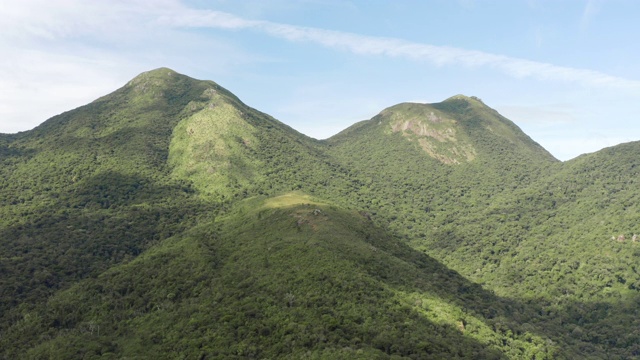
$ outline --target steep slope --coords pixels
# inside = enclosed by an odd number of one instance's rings
[[[503,199],[482,216],[485,224],[501,224],[492,231],[502,254],[499,262],[494,262],[491,271],[479,271],[472,277],[492,284],[497,293],[533,300],[545,305],[546,310],[554,315],[540,317],[542,321],[558,321],[573,332],[563,335],[567,344],[589,343],[581,346],[586,350],[604,349],[611,356],[630,358],[640,354],[640,335],[634,330],[639,326],[637,305],[640,300],[640,275],[637,268],[637,261],[640,250],[638,221],[640,217],[639,190],[637,182],[640,150],[640,142],[620,145],[574,159],[566,163],[554,174],[509,199]],[[461,230],[458,236],[468,236],[472,231]],[[488,249],[497,250],[495,246],[487,245]]]
[[[636,182],[640,145],[631,142],[561,164],[509,121],[477,99],[458,95],[437,104],[398,104],[326,141],[313,140],[247,105],[214,82],[196,80],[163,68],[139,75],[122,88],[87,105],[52,118],[32,131],[0,137],[0,358],[155,357],[259,358],[534,358],[631,358],[640,354],[638,327],[640,276],[637,271],[638,191]]]
[[[253,199],[240,203],[234,211],[214,222],[204,223],[167,241],[128,264],[116,267],[94,279],[88,279],[54,297],[44,306],[26,314],[2,339],[5,357],[56,358],[122,357],[253,358],[383,359],[394,358],[546,358],[561,350],[548,345],[548,340],[536,334],[534,328],[523,329],[518,322],[527,310],[491,295],[429,258],[412,250],[356,212],[343,210],[296,192],[275,198]]]
[[[525,187],[551,172],[558,163],[553,157],[508,120],[476,99],[458,95],[438,104],[400,104],[387,109],[372,119],[357,124],[330,139],[330,154],[341,161],[361,178],[364,185],[351,198],[361,207],[382,217],[382,221],[412,241],[418,239],[420,245],[439,243],[434,235],[442,231],[453,219],[489,206],[500,196],[508,197],[516,189]]]
[[[201,81],[161,68],[140,75],[118,90],[87,105],[54,117],[32,131],[0,137],[0,254],[0,321],[0,329],[20,317],[19,307],[43,301],[56,290],[68,287],[79,279],[96,275],[113,265],[132,259],[150,246],[190,227],[201,217],[210,217],[234,200],[258,192],[267,193],[293,189],[298,181],[308,178],[311,171],[299,171],[303,162],[317,164],[313,171],[328,173],[316,155],[315,142],[277,121],[242,104],[235,96],[211,81]],[[266,177],[275,171],[282,177],[266,181]]]
[[[240,199],[255,194],[275,194],[302,188],[321,189],[330,182],[345,192],[350,188],[347,172],[322,152],[324,145],[297,132],[276,120],[245,105],[233,95],[213,82],[195,80],[162,67],[140,75],[118,90],[87,105],[52,118],[34,130],[14,135],[0,135],[0,240],[0,337],[5,338],[6,331],[28,337],[18,330],[32,311],[41,311],[52,316],[45,304],[61,299],[58,305],[68,309],[65,289],[73,288],[84,279],[94,279],[107,270],[127,263],[155,246],[164,247],[166,241],[182,234],[200,222],[207,222],[224,212]],[[174,279],[169,274],[177,267],[162,275],[154,284],[158,286]],[[110,297],[104,305],[110,314],[119,303]],[[189,283],[188,273],[174,278]],[[179,257],[179,253],[165,255]],[[52,336],[38,333],[45,338]]]
[[[415,248],[423,251],[470,279],[496,292],[540,309],[539,315],[533,320],[576,356],[599,358],[606,354],[620,358],[630,358],[640,353],[636,345],[640,339],[632,329],[637,328],[638,276],[636,266],[637,246],[638,192],[636,184],[639,148],[637,143],[624,144],[563,163],[555,161],[507,121],[498,116],[490,121],[491,110],[472,105],[454,106],[471,100],[455,97],[440,104],[426,105],[404,104],[388,109],[372,120],[357,124],[334,138],[332,153],[357,168],[369,186],[357,195],[359,206],[377,215],[379,223],[388,225]],[[453,154],[452,146],[475,150],[475,158],[461,158],[457,161],[446,161],[422,147],[415,129],[437,143],[441,141],[437,132],[452,134],[442,154]],[[436,118],[443,119],[430,128],[423,124]],[[445,116],[431,109],[452,110]],[[423,118],[422,129],[411,119]],[[503,122],[501,130],[491,121]],[[404,131],[393,132],[398,123]]]
[[[182,108],[203,91],[202,83],[166,69],[159,69],[139,76],[120,89],[87,105],[52,118],[33,130],[10,136],[2,143],[3,155],[0,159],[0,246],[2,275],[0,279],[0,323],[6,326],[17,313],[17,307],[39,302],[58,289],[67,287],[80,278],[96,275],[114,264],[135,257],[151,245],[189,227],[196,213],[210,210],[191,195],[194,191],[188,182],[170,179],[166,162],[173,127],[180,121]]]
[[[563,261],[569,263],[576,261],[580,263],[589,258],[593,266],[603,270],[619,260],[631,264],[634,254],[634,234],[638,233],[637,222],[639,213],[637,180],[639,163],[637,157],[640,152],[640,143],[627,143],[577,158],[563,164],[551,175],[526,188],[521,189],[510,197],[502,197],[477,217],[482,217],[486,225],[500,223],[501,231],[494,227],[494,233],[503,238],[517,239],[520,252],[526,253],[529,261],[539,257],[535,262]],[[602,284],[613,284],[616,277],[612,274],[605,276],[593,274],[577,277],[578,283],[601,277]],[[549,290],[557,286],[549,280],[544,286]],[[588,290],[592,296],[603,291],[600,288]],[[592,261],[606,254],[605,250],[611,252],[604,258]],[[584,269],[582,264],[575,263],[574,267]],[[577,269],[563,269],[571,273]],[[629,272],[628,278],[637,278]],[[538,274],[537,281],[545,274]],[[478,233],[472,230],[468,233]]]
[[[187,117],[175,127],[169,150],[168,164],[172,170],[172,177],[190,180],[199,192],[212,196],[216,199],[228,199],[239,195],[256,194],[273,194],[306,187],[311,193],[335,173],[343,173],[337,164],[331,161],[324,152],[324,144],[299,133],[267,115],[245,105],[236,99],[231,100],[212,91],[206,90],[207,100],[197,105],[198,111],[192,115]]]
[[[405,139],[415,144],[431,157],[441,163],[450,165],[473,162],[477,157],[482,160],[493,159],[497,156],[508,159],[515,158],[525,159],[530,162],[535,161],[553,160],[552,155],[522,132],[516,125],[483,103],[478,98],[456,95],[440,103],[431,104],[403,103],[385,109],[372,119],[354,125],[328,140],[339,147],[346,142],[359,142],[368,133],[375,132],[389,136],[398,133]]]

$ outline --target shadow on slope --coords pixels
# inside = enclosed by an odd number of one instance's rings
[[[197,200],[188,184],[177,182],[155,182],[147,178],[131,175],[122,175],[116,172],[105,172],[83,180],[66,191],[43,192],[24,199],[17,198],[16,204],[3,210],[13,212],[5,218],[6,224],[0,230],[0,301],[0,312],[4,328],[21,318],[21,312],[35,304],[42,303],[54,292],[67,288],[81,279],[94,276],[117,264],[131,260],[153,245],[190,227],[200,215],[217,211],[215,206],[203,204]]]
[[[367,215],[342,210],[298,194],[266,200],[254,199],[241,203],[232,214],[218,221],[206,223],[164,241],[133,261],[116,267],[53,296],[46,305],[21,314],[23,318],[14,324],[4,337],[6,345],[23,338],[23,345],[5,347],[5,356],[60,357],[122,356],[224,358],[381,358],[401,357],[414,359],[435,358],[549,358],[559,351],[535,326],[525,329],[521,323],[529,310],[514,302],[496,297],[425,255],[415,251],[372,224]]]

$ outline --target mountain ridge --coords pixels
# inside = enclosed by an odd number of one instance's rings
[[[390,123],[391,129],[386,132],[400,133],[408,139],[415,141],[432,157],[445,164],[458,164],[472,161],[477,156],[478,144],[473,144],[469,137],[472,131],[477,131],[479,127],[483,127],[490,132],[494,132],[520,148],[528,148],[528,152],[536,152],[549,159],[556,160],[547,151],[525,134],[515,124],[484,104],[479,99],[462,95],[456,95],[438,103],[429,104],[413,103],[402,103],[386,108],[373,118],[357,123],[328,139],[330,143],[334,143],[359,129],[360,131],[369,124],[376,124]]]
[[[315,140],[247,105],[215,82],[198,80],[161,68],[139,75],[119,89],[84,106],[59,115],[25,133],[0,135],[0,358],[171,356],[218,358],[537,358],[632,358],[640,353],[636,302],[640,301],[640,275],[636,270],[637,247],[635,219],[640,212],[636,183],[640,142],[621,145],[561,163],[508,120],[476,98],[456,95],[436,104],[396,104],[326,140]]]

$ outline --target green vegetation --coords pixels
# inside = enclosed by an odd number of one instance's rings
[[[373,119],[356,124],[325,142],[311,139],[245,104],[214,82],[196,80],[163,68],[139,75],[122,88],[87,105],[55,117],[33,130],[0,138],[0,358],[241,358],[340,359],[509,358],[513,359],[602,358],[625,359],[640,356],[638,242],[640,143],[623,144],[561,164],[509,121],[477,99],[458,95],[437,104],[400,104],[384,110]]]
[[[458,126],[473,134],[472,143],[478,154],[474,161],[456,166],[419,160],[424,151],[388,131],[392,125],[376,118],[356,125],[335,137],[331,152],[368,180],[370,185],[351,198],[360,200],[357,206],[375,215],[378,223],[403,237],[413,248],[421,250],[475,283],[538,311],[526,321],[538,325],[572,357],[587,358],[617,357],[630,358],[639,354],[637,328],[638,275],[635,263],[639,254],[634,236],[639,213],[636,183],[639,143],[624,144],[564,163],[559,163],[504,119],[477,101],[457,96],[440,104],[428,105],[457,115]]]
[[[38,339],[31,334],[47,333],[48,338],[25,344],[27,357],[72,358],[124,354],[149,357],[278,358],[388,358],[393,355],[414,358],[492,358],[533,356],[550,357],[554,350],[545,340],[521,328],[509,313],[510,303],[491,295],[377,228],[361,214],[321,203],[302,194],[294,193],[267,199],[249,199],[238,204],[235,210],[211,223],[204,223],[166,241],[127,264],[116,267],[53,296],[43,308],[23,314],[23,319],[15,324],[6,341],[13,343],[19,339]],[[483,308],[493,308],[492,320],[482,315]],[[502,330],[501,326],[518,331],[518,336]]]

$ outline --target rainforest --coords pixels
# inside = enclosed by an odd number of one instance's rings
[[[640,241],[640,141],[621,144],[561,163],[512,122],[473,96],[456,95],[434,104],[400,103],[325,140],[314,139],[249,106],[214,81],[197,80],[163,67],[137,76],[121,88],[86,105],[51,118],[32,130],[0,136],[0,359],[602,359],[628,359],[640,357]]]

